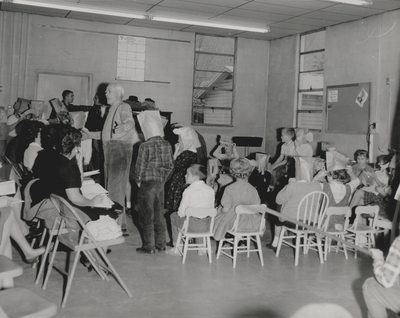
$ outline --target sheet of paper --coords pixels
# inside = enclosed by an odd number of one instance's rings
[[[83,184],[81,188],[82,195],[89,199],[91,199],[95,196],[101,194],[107,194],[108,192],[107,190],[103,188],[100,184],[94,183],[90,184]]]
[[[101,173],[100,172],[100,170],[91,170],[93,171],[88,171],[83,173],[84,177],[87,177]]]

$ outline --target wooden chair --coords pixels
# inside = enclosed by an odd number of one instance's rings
[[[221,253],[233,260],[233,268],[236,268],[237,257],[238,253],[247,253],[247,257],[249,257],[251,252],[258,252],[262,266],[264,266],[261,241],[261,235],[263,235],[265,228],[265,219],[266,207],[263,203],[262,205],[240,205],[235,208],[236,216],[232,229],[227,232],[233,238],[224,238],[220,241],[216,258],[218,259]],[[240,219],[243,214],[254,215],[260,215],[260,222],[255,229],[248,230],[240,230]],[[239,243],[242,239],[246,242],[245,246],[239,246]],[[256,243],[256,248],[252,249],[251,246],[251,242]],[[229,246],[223,246],[225,242]],[[228,253],[225,251],[227,250],[231,251]]]
[[[55,268],[54,261],[59,242],[71,250],[76,253],[72,267],[68,272],[58,267],[58,271],[67,276],[67,282],[65,291],[61,305],[64,309],[67,300],[78,261],[80,256],[80,252],[83,252],[91,264],[102,280],[109,280],[107,273],[111,273],[131,299],[132,295],[123,281],[107,257],[103,249],[105,247],[124,243],[125,239],[123,236],[111,240],[97,241],[89,231],[77,212],[74,207],[63,198],[59,196],[52,194],[50,198],[56,208],[59,212],[61,217],[61,223],[59,229],[59,233],[55,242],[53,251],[50,259],[49,266],[42,289],[45,289],[53,267]],[[65,234],[60,234],[64,230],[67,219],[72,220],[78,223],[81,229],[76,231]]]
[[[349,219],[351,215],[351,207],[328,207],[326,211],[326,218],[325,223],[323,227],[323,230],[328,233],[341,238],[341,239],[345,240],[345,235],[348,233],[347,230],[349,226]],[[340,216],[344,218],[343,228],[339,230],[333,227],[332,229],[329,225],[332,216]],[[324,258],[325,262],[327,259],[327,255],[333,247],[331,245],[332,239],[326,237],[325,239]],[[346,246],[338,241],[336,247],[335,245],[336,252],[343,251],[344,255],[345,255],[345,259],[348,259],[347,250]]]
[[[299,225],[292,226],[284,225],[280,233],[276,254],[277,258],[278,257],[283,243],[284,244],[295,249],[295,266],[299,265],[298,264],[300,248],[303,247],[303,253],[306,254],[310,248],[314,249],[317,248],[321,264],[323,264],[323,254],[322,243],[320,235]],[[305,224],[321,228],[325,219],[325,212],[329,204],[329,198],[323,191],[314,191],[303,197],[298,206],[296,220],[304,222]],[[315,235],[315,241],[308,237],[310,235]],[[291,243],[295,238],[295,244]],[[302,239],[304,243],[300,243]]]
[[[348,230],[349,234],[345,237],[355,245],[367,248],[371,248],[375,246],[375,235],[379,232],[377,228],[377,222],[378,218],[379,206],[358,206],[355,211],[356,217],[352,226]],[[372,218],[372,222],[368,225],[362,223],[362,215],[368,215]],[[357,250],[355,250],[355,258],[357,258]]]
[[[23,271],[23,269],[21,266],[14,262],[8,257],[4,255],[0,255],[0,280],[6,279],[9,278],[13,278],[22,275]]]
[[[212,263],[212,258],[211,241],[210,239],[213,234],[213,230],[215,217],[217,212],[215,208],[189,208],[185,211],[187,215],[182,227],[179,231],[178,237],[175,246],[175,252],[178,252],[178,247],[183,247],[183,255],[182,264],[184,264],[188,250],[194,250],[207,251],[209,259],[209,263]],[[189,224],[191,218],[205,219],[209,217],[210,218],[209,227],[202,232],[193,232],[189,231]],[[201,245],[197,242],[193,243],[189,242],[194,238],[202,238],[203,242]]]

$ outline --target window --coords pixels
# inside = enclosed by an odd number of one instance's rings
[[[317,130],[322,130],[323,126],[323,100],[324,78],[324,66],[325,44],[325,31],[319,31],[317,32],[300,35],[299,69],[298,90],[297,119],[297,126],[300,128],[305,128]]]
[[[232,126],[232,116],[234,85],[234,70],[235,60],[236,40],[233,38],[217,37],[201,35],[196,35],[194,80],[193,91],[192,118],[192,124],[197,125]]]

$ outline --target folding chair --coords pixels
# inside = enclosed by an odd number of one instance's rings
[[[102,280],[109,280],[106,273],[111,273],[127,294],[130,299],[132,295],[123,281],[107,257],[103,249],[105,247],[120,244],[126,240],[123,236],[111,240],[98,241],[93,237],[82,220],[75,208],[62,197],[52,194],[49,198],[59,212],[61,217],[61,221],[59,229],[59,233],[65,228],[67,220],[74,221],[78,223],[81,229],[77,231],[71,232],[66,234],[58,234],[55,242],[53,251],[50,258],[49,267],[42,288],[45,290],[52,268],[55,267],[54,261],[59,242],[61,243],[76,253],[72,267],[68,272],[62,269],[57,268],[61,273],[67,276],[67,284],[61,306],[63,309],[66,303],[72,282],[81,251],[83,252],[91,264]],[[95,252],[92,255],[91,251]]]
[[[323,230],[329,234],[333,235],[345,240],[345,235],[348,233],[347,230],[349,226],[349,219],[351,215],[351,207],[328,207],[326,211],[326,220],[324,225]],[[346,246],[338,241],[336,246],[331,246],[332,240],[326,236],[325,240],[324,257],[325,262],[327,259],[327,255],[331,248],[335,248],[337,252],[342,250],[345,256],[345,259],[348,259],[347,250]],[[336,216],[341,217],[344,219],[343,228],[338,230],[334,227],[330,227],[330,223],[331,219]]]
[[[323,254],[322,243],[320,235],[311,230],[309,230],[302,226],[296,224],[292,227],[289,225],[282,226],[277,246],[276,257],[278,257],[283,243],[284,244],[295,249],[295,266],[297,266],[299,257],[300,248],[303,247],[303,253],[306,254],[309,248],[315,249],[316,246],[319,255],[321,264],[323,264]],[[329,204],[329,198],[323,191],[314,191],[303,197],[298,206],[296,220],[300,221],[304,223],[318,228],[322,228],[325,217],[325,212]],[[308,235],[315,235],[315,243]],[[295,240],[295,244],[291,243],[294,238]],[[300,242],[303,238],[303,243]],[[285,235],[287,231],[289,233]]]
[[[260,237],[263,235],[265,228],[265,222],[266,204],[260,205],[240,205],[235,208],[236,216],[232,229],[226,233],[234,237],[230,238],[224,238],[220,241],[216,258],[218,259],[221,253],[225,255],[233,260],[233,268],[236,268],[237,256],[238,253],[247,253],[247,257],[249,257],[251,252],[258,252],[262,266],[264,266],[261,241]],[[240,230],[240,219],[243,214],[252,215],[260,215],[260,221],[256,228],[249,230]],[[246,244],[245,246],[239,246],[239,241],[245,240]],[[251,242],[256,243],[256,249],[251,248]],[[232,251],[227,254],[226,250]],[[224,246],[225,241],[228,246]]]
[[[178,248],[183,246],[183,255],[182,264],[184,264],[188,250],[196,250],[207,251],[209,259],[209,263],[212,263],[212,258],[211,241],[210,239],[213,234],[213,230],[215,217],[217,212],[215,208],[192,208],[186,208],[186,218],[182,227],[179,231],[178,237],[175,246],[175,252],[178,253]],[[209,228],[201,232],[194,232],[190,230],[190,219],[195,218],[206,220],[205,219],[210,217]],[[189,242],[193,238],[202,238],[204,243],[200,244],[197,242],[193,243]]]
[[[354,245],[367,248],[371,248],[375,246],[375,234],[379,233],[379,230],[377,228],[377,222],[378,218],[379,206],[358,206],[355,211],[356,217],[352,226],[348,230],[349,234],[346,236],[348,240],[354,243]],[[369,216],[372,220],[369,225],[363,224],[362,223],[363,216]],[[357,258],[357,250],[355,250],[355,258]]]

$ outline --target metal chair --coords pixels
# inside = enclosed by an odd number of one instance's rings
[[[123,236],[111,240],[97,241],[90,232],[74,207],[63,198],[59,196],[52,194],[50,199],[60,214],[61,218],[61,223],[59,229],[59,233],[55,242],[53,251],[50,258],[49,267],[43,285],[43,289],[45,289],[53,267],[57,267],[53,264],[57,252],[58,244],[61,243],[72,251],[76,253],[72,267],[68,272],[58,267],[58,271],[67,276],[67,282],[65,291],[61,305],[63,309],[66,303],[80,254],[82,251],[102,280],[109,280],[107,274],[108,273],[112,274],[130,298],[133,296],[107,257],[103,249],[105,247],[124,243],[125,239]],[[80,226],[80,230],[64,234],[60,234],[64,229],[67,220],[74,221]]]

